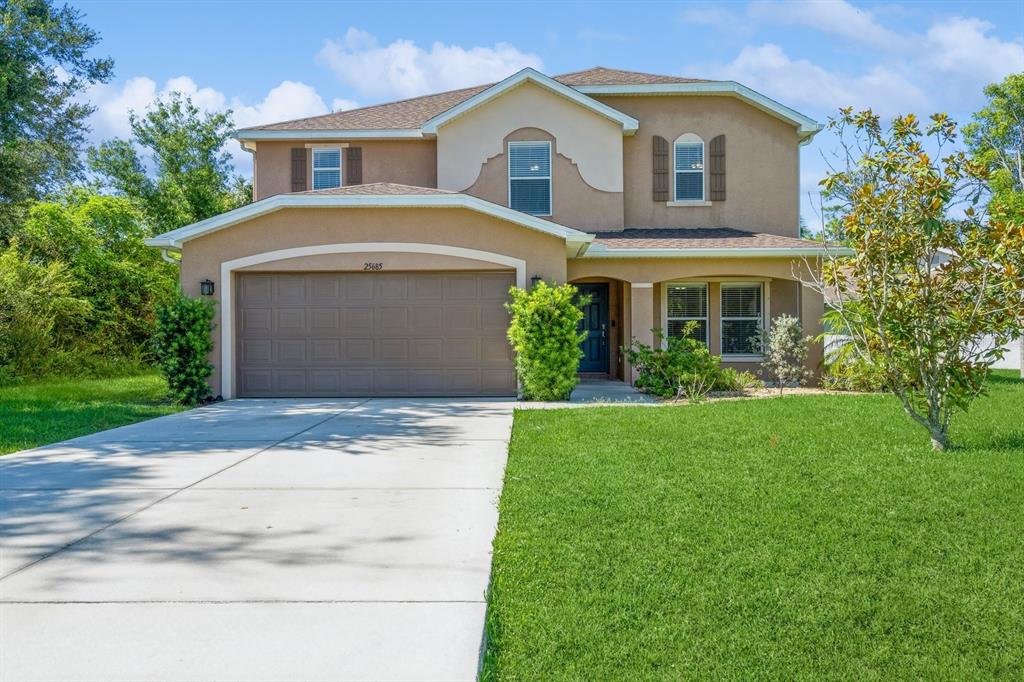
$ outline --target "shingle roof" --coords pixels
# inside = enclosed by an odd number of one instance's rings
[[[619,249],[675,249],[698,248],[807,248],[823,246],[819,242],[784,236],[744,231],[730,228],[651,228],[647,229],[628,229],[611,232],[597,232],[593,244],[601,245],[610,250]]]
[[[251,127],[243,130],[277,131],[405,129],[419,128],[423,123],[491,87],[493,83],[338,112],[318,116]],[[660,75],[596,67],[591,69],[554,76],[553,79],[571,87],[593,85],[682,83],[707,82],[699,79]]]
[[[710,82],[704,79],[698,79],[676,76],[661,75],[641,72],[612,69],[600,66],[585,70],[553,76],[553,79],[570,86],[603,85],[635,85]]]
[[[455,193],[447,190],[392,183],[380,182],[357,185],[352,185],[334,188],[297,192],[293,194],[314,195],[399,195],[403,196],[410,195],[445,195]]]

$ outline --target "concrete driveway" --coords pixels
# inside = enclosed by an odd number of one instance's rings
[[[491,547],[513,412],[512,400],[236,400],[0,458],[0,680],[475,680],[484,619]]]

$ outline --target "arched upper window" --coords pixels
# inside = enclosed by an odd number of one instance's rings
[[[692,133],[685,133],[675,140],[673,157],[674,161],[674,200],[678,202],[687,201],[704,201],[704,141],[698,136]]]

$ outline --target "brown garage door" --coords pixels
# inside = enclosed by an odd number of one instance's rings
[[[503,305],[515,278],[512,273],[350,273],[247,273],[238,275],[237,383],[241,397],[294,396],[437,396],[514,395],[516,386],[512,354],[506,335],[509,317]]]

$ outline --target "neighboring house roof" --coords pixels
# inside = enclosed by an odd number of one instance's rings
[[[145,240],[146,245],[179,250],[185,242],[284,208],[319,208],[338,207],[361,208],[465,208],[550,235],[564,239],[570,254],[577,254],[593,239],[592,235],[539,218],[465,194],[435,189],[388,183],[374,183],[358,186],[276,195],[190,225]]]
[[[433,132],[426,125],[479,96],[486,98],[487,91],[494,90],[493,95],[500,94],[499,87],[517,83],[528,78],[557,90],[557,85],[567,86],[560,93],[581,103],[586,100],[589,106],[603,114],[624,121],[624,133],[633,133],[631,118],[588,96],[595,94],[624,94],[671,95],[694,94],[720,95],[737,97],[772,115],[795,125],[803,139],[809,139],[822,128],[817,122],[734,81],[714,81],[595,67],[591,69],[548,77],[528,67],[500,82],[434,94],[355,109],[242,129],[234,134],[240,140],[322,138],[420,138]]]
[[[813,256],[825,253],[827,246],[821,242],[770,234],[751,232],[729,228],[652,228],[648,229],[627,229],[611,232],[598,232],[584,257],[613,257],[720,256],[724,257],[737,256]]]

